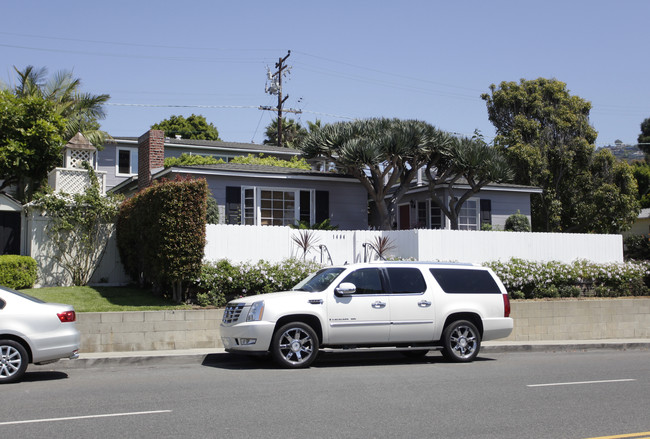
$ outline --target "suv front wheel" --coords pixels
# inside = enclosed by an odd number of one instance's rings
[[[305,368],[310,366],[317,357],[319,343],[318,338],[314,330],[307,324],[300,322],[293,322],[283,326],[276,331],[273,337],[271,350],[274,360],[281,366],[287,368]]]
[[[469,362],[475,359],[479,352],[481,340],[480,334],[475,325],[469,321],[465,320],[460,320],[453,322],[446,327],[443,332],[443,345],[442,354],[445,359],[454,362]]]

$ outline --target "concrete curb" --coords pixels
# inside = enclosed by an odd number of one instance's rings
[[[29,366],[34,370],[86,369],[90,368],[165,365],[185,365],[208,364],[212,365],[225,364],[236,362],[239,357],[229,354],[223,349],[198,349],[167,351],[117,352],[82,354],[78,360],[62,360],[56,363],[40,366]],[[485,342],[481,347],[481,354],[529,352],[574,352],[600,350],[606,349],[623,351],[632,350],[650,350],[650,339],[631,339],[629,340],[560,341],[524,342]]]

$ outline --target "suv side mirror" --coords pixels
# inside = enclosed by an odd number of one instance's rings
[[[335,292],[337,296],[346,296],[354,294],[356,291],[356,286],[352,283],[346,282],[342,282],[335,290]]]

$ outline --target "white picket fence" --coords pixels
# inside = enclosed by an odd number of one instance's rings
[[[263,259],[274,263],[290,257],[303,257],[303,251],[293,240],[302,233],[309,232],[314,240],[306,255],[307,259],[325,263],[340,264],[376,260],[377,256],[367,244],[375,245],[377,237],[387,237],[392,248],[388,253],[388,257],[432,261],[453,261],[478,263],[497,260],[508,260],[513,257],[537,261],[551,261],[570,262],[581,259],[599,263],[623,262],[623,244],[621,235],[569,234],[545,233],[520,233],[512,232],[432,230],[421,229],[402,231],[304,231],[283,227],[220,225],[208,225],[205,259],[211,261],[226,258],[233,262],[256,261]]]

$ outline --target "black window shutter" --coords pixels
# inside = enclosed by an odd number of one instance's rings
[[[226,186],[226,224],[241,224],[241,186],[234,187]]]
[[[329,191],[315,191],[315,220],[317,224],[329,218]]]
[[[310,209],[311,207],[311,191],[300,191],[300,196],[299,217],[300,221],[306,223],[310,225],[311,215]]]
[[[492,224],[491,215],[491,200],[487,199],[481,199],[480,202],[480,220],[481,224]]]

